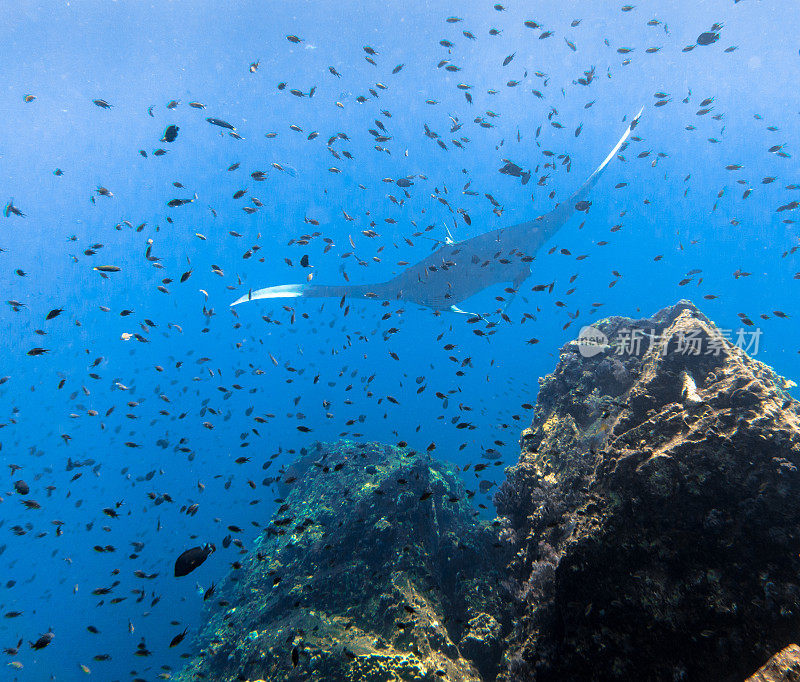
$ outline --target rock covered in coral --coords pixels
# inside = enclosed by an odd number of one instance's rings
[[[796,644],[791,644],[776,654],[754,674],[747,678],[746,682],[796,682],[800,681],[800,647]]]
[[[468,621],[466,630],[459,643],[459,647],[463,655],[474,661],[486,661],[492,659],[499,659],[501,643],[501,624],[491,615],[484,613],[480,613]]]
[[[284,470],[285,501],[252,550],[221,587],[200,636],[201,651],[176,679],[217,681],[311,679],[323,682],[410,680],[446,680],[476,682],[493,677],[499,662],[505,592],[499,585],[503,569],[496,532],[473,519],[473,510],[454,467],[419,453],[389,445],[341,443],[319,444]]]
[[[503,535],[514,551],[508,586],[516,593],[518,610],[505,654],[502,680],[742,680],[772,653],[790,643],[800,630],[800,408],[786,393],[787,382],[734,346],[689,302],[683,301],[647,319],[609,318],[595,325],[602,341],[591,348],[575,342],[563,346],[556,371],[542,380],[532,426],[523,433],[520,460],[494,498],[506,523]]]
[[[376,444],[319,444],[284,470],[285,501],[254,548],[221,586],[200,638],[202,649],[177,679],[366,681],[413,680],[489,681],[614,680],[742,680],[774,652],[795,640],[800,627],[800,407],[786,392],[788,382],[723,339],[714,325],[689,302],[681,302],[647,319],[608,318],[562,349],[557,370],[542,380],[533,422],[522,434],[520,458],[496,496],[504,543],[497,543],[496,528],[477,522],[454,467],[406,449]],[[799,680],[796,645],[775,655],[751,680]]]

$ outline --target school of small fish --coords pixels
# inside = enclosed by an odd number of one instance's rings
[[[198,166],[209,184],[173,178],[159,187],[161,215],[121,216],[116,224],[92,224],[91,210],[120,198],[120,180],[86,178],[84,204],[73,210],[87,217],[93,239],[71,235],[66,244],[41,242],[59,252],[57,268],[23,266],[15,233],[40,229],[36,204],[8,185],[0,236],[0,264],[15,277],[5,302],[6,324],[22,342],[6,343],[0,379],[0,456],[8,473],[0,490],[0,555],[4,564],[0,608],[0,636],[9,669],[21,679],[55,679],[64,666],[101,679],[122,679],[122,660],[131,680],[170,679],[176,664],[173,648],[187,658],[196,626],[172,615],[215,604],[215,582],[239,566],[236,557],[281,508],[286,466],[316,437],[358,439],[375,437],[448,458],[467,451],[461,471],[487,517],[493,488],[517,455],[516,442],[534,406],[535,375],[519,377],[513,385],[493,381],[495,338],[515,338],[513,354],[523,355],[546,336],[588,325],[607,302],[600,297],[624,279],[623,259],[638,243],[625,221],[633,203],[656,225],[663,206],[689,200],[732,237],[761,193],[781,193],[765,222],[778,221],[793,242],[764,242],[774,262],[790,263],[800,243],[792,231],[799,206],[788,132],[754,111],[745,123],[772,140],[757,159],[741,157],[726,141],[726,116],[713,93],[656,89],[624,109],[646,104],[640,124],[623,145],[597,193],[614,193],[613,215],[581,200],[569,244],[552,243],[532,265],[534,282],[496,287],[468,317],[380,300],[260,302],[229,309],[230,302],[266,280],[308,284],[318,276],[343,283],[382,281],[428,255],[436,247],[552,210],[598,161],[595,150],[580,146],[588,134],[613,145],[622,119],[590,110],[611,100],[626,70],[655,59],[689,60],[704,49],[737,60],[737,45],[722,45],[725,23],[675,29],[639,5],[609,6],[612,20],[649,32],[646,45],[625,41],[623,31],[604,39],[609,65],[604,71],[587,62],[567,81],[553,82],[546,64],[580,54],[588,28],[580,18],[556,25],[510,18],[512,9],[495,3],[493,26],[454,14],[430,20],[438,33],[438,60],[386,61],[378,34],[364,39],[357,65],[344,57],[313,74],[276,73],[263,55],[243,58],[240,77],[259,81],[273,95],[263,121],[248,119],[209,100],[143,102],[134,115],[157,121],[161,136],[120,151],[139,163],[159,164],[166,155],[195,178]],[[730,282],[706,284],[702,267],[670,271],[669,260],[708,259],[703,238],[680,224],[660,228],[671,251],[638,255],[670,295],[693,288],[692,297],[737,306],[736,285],[770,278],[748,265],[748,254],[731,246]],[[657,112],[677,110],[675,138],[688,155],[724,147],[726,182],[713,197],[692,197],[693,173],[681,177],[683,197],[659,194],[671,153],[647,142]],[[336,36],[333,27],[319,27],[313,38],[286,26],[280,45],[296,61]],[[794,317],[762,297],[758,307],[736,313],[741,325],[791,324]],[[97,130],[120,124],[114,97],[86,98]],[[308,207],[288,206],[283,226],[263,218],[284,200],[279,186],[304,187]],[[59,645],[68,631],[87,633],[96,654],[80,661]],[[529,118],[504,125],[503,97],[512,91],[524,100]],[[420,83],[418,101],[389,103],[397,84]],[[39,604],[18,601],[16,585],[42,584]],[[305,108],[302,121],[280,118],[284,98]],[[497,160],[491,174],[471,166],[471,154]],[[83,285],[79,291],[57,285],[61,269]],[[44,92],[18,94],[27,107],[42,106]],[[413,146],[439,157],[437,164],[419,165]],[[459,108],[443,110],[444,90],[458,94]],[[280,140],[296,151],[294,159],[271,151]],[[68,176],[71,168],[60,162],[48,175]],[[154,619],[171,635],[153,640]],[[774,286],[790,287],[800,276],[799,270]],[[206,148],[225,149],[223,166]],[[469,381],[486,387],[482,392],[461,390]],[[209,509],[203,499],[230,499]],[[677,39],[689,29],[695,38],[688,44]],[[411,318],[417,326],[410,336],[403,327]],[[501,43],[504,57],[487,61]],[[731,22],[740,1],[730,1]],[[117,526],[138,530],[123,537]]]

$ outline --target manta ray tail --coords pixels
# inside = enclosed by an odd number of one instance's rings
[[[581,204],[586,201],[591,191],[597,183],[603,172],[625,143],[638,122],[643,110],[643,107],[631,121],[620,139],[602,162],[576,191],[564,202],[557,204],[555,208],[548,213],[540,216],[534,220],[510,227],[509,230],[524,235],[519,241],[536,250],[566,224],[570,217],[578,210],[584,210]]]
[[[617,154],[624,144],[637,124],[644,108],[643,106],[633,118],[620,139],[603,161],[569,199],[557,205],[552,211],[526,223],[512,227],[511,230],[528,231],[535,236],[536,242],[539,246],[561,229],[577,210],[582,210],[580,204],[586,201],[592,189],[597,183],[606,167]]]
[[[289,284],[268,287],[249,292],[230,304],[231,307],[253,300],[280,298],[296,298],[300,297],[307,298],[351,297],[379,297],[376,293],[372,292],[377,286],[359,285],[322,285],[300,284]]]
[[[573,205],[587,196],[589,191],[594,187],[605,168],[618,152],[629,136],[631,132],[636,126],[643,111],[643,106],[631,121],[625,132],[615,146],[603,161],[570,200]]]
[[[553,222],[564,224],[567,220],[579,207],[578,205],[586,200],[602,174],[610,162],[617,154],[623,145],[627,140],[632,131],[637,125],[643,110],[643,106],[630,123],[622,136],[600,165],[594,171],[583,184],[564,204],[560,205],[550,214],[555,219]]]

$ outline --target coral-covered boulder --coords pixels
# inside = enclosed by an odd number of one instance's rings
[[[790,384],[736,346],[690,303],[683,301],[647,319],[608,318],[562,348],[555,372],[542,380],[532,426],[523,433],[519,463],[511,469],[495,500],[505,524],[503,535],[514,551],[508,570],[518,606],[500,680],[742,680],[772,654],[798,638],[800,622],[800,408],[785,391]]]
[[[208,610],[200,639],[201,650],[176,679],[186,681],[204,679],[217,681],[306,679],[321,682],[385,682],[399,680],[477,682],[494,676],[500,657],[505,590],[500,585],[504,569],[495,529],[478,521],[454,466],[407,449],[373,443],[341,443],[316,445],[284,470],[285,501],[253,548],[224,582]]]
[[[751,676],[744,682],[796,682],[800,681],[800,647],[796,644],[791,644],[773,656],[757,671]]]

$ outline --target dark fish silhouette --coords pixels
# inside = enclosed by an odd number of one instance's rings
[[[708,31],[710,32],[705,32],[699,35],[697,39],[697,44],[702,46],[706,46],[712,44],[718,40],[720,36],[719,33]]]
[[[179,127],[175,125],[169,125],[166,129],[160,141],[165,142],[171,143],[177,138]]]
[[[205,120],[213,125],[214,125],[234,131],[237,129],[234,126],[227,122],[223,120],[213,117],[210,117]]]
[[[637,124],[642,111],[640,110],[618,142],[606,158],[571,197],[548,213],[528,222],[491,231],[460,242],[449,242],[390,280],[380,283],[360,285],[334,285],[290,284],[269,287],[249,292],[232,303],[233,306],[252,300],[276,298],[292,298],[354,297],[406,301],[440,310],[459,312],[458,304],[494,284],[510,281],[515,289],[531,275],[530,264],[538,249],[552,237],[577,210],[587,211],[590,203],[585,200],[611,159],[615,156]]]
[[[13,197],[7,204],[5,208],[3,213],[5,217],[10,217],[11,214],[21,217],[25,217],[25,214],[17,207],[13,205]]]
[[[45,633],[40,635],[38,639],[34,642],[30,642],[30,647],[35,650],[39,650],[44,648],[48,646],[52,641],[54,637],[54,634],[52,630]]]
[[[169,648],[173,648],[182,642],[188,632],[188,627],[180,633],[174,636],[169,644]]]
[[[201,565],[216,548],[214,544],[206,544],[205,546],[192,548],[185,551],[177,558],[174,568],[174,573],[175,577],[181,577],[187,575]]]

